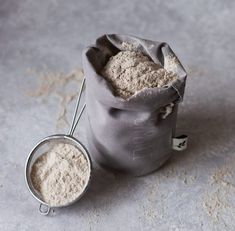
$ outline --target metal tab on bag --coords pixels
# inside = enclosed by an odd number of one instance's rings
[[[187,145],[188,137],[186,135],[182,135],[177,137],[172,138],[172,146],[173,150],[182,151],[186,149],[187,149]]]

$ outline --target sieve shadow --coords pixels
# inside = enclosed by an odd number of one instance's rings
[[[131,199],[132,195],[131,193],[127,193],[129,188],[137,191],[138,185],[138,178],[132,176],[128,176],[117,172],[104,169],[98,166],[93,169],[92,179],[87,191],[81,200],[73,206],[73,210],[78,212],[83,210],[89,206],[90,211],[96,210],[100,210],[105,209],[106,212],[109,207],[115,208],[115,206],[125,202]]]

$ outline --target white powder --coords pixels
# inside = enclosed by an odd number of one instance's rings
[[[168,116],[169,115],[172,113],[174,105],[174,103],[171,103],[167,105],[161,109],[161,117],[162,119],[166,119]]]
[[[122,98],[126,99],[135,94],[139,91],[145,88],[152,88],[157,87],[159,88],[168,84],[177,79],[177,75],[174,73],[163,68],[159,64],[155,63],[148,57],[140,52],[136,51],[124,50],[126,51],[121,51],[114,56],[111,57],[101,72],[102,76],[110,82],[114,89],[114,93]],[[128,47],[125,43],[123,47]]]
[[[64,127],[69,125],[67,118],[67,109],[68,105],[72,102],[77,95],[77,88],[80,85],[83,78],[83,70],[80,68],[73,70],[68,73],[66,73],[55,71],[50,71],[46,69],[38,71],[34,69],[30,68],[26,72],[37,79],[37,84],[35,88],[27,91],[26,94],[32,97],[40,97],[46,103],[50,96],[55,96],[58,101],[58,113],[56,123],[56,129],[60,134],[60,129],[64,128]],[[69,87],[73,85],[73,88]]]
[[[166,55],[164,58],[164,68],[169,72],[171,72],[176,73],[179,67],[179,62],[177,58],[175,56],[171,55]]]
[[[40,156],[35,162],[32,167],[31,173],[31,177],[32,183],[34,187],[40,194],[45,202],[52,206],[58,206],[65,205],[71,202],[77,198],[83,191],[89,179],[90,172],[89,167],[87,160],[80,150],[74,146],[70,144],[58,143],[52,147],[49,151]]]
[[[121,46],[123,50],[136,51],[138,50],[139,45],[136,41],[136,43],[132,43],[132,44],[126,42],[122,42]]]

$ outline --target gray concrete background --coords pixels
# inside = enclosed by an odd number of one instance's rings
[[[21,0],[0,0],[0,145],[1,149],[0,168],[0,231],[21,230],[116,230],[235,230],[235,176],[235,158],[234,154],[235,132],[235,90],[235,72],[234,68],[235,52],[235,33],[234,29],[235,15],[235,1],[188,1],[184,0],[172,1],[109,1],[43,0],[39,1]],[[48,217],[43,217],[37,212],[38,204],[28,192],[24,182],[24,164],[29,151],[37,141],[43,137],[55,132],[55,128],[58,109],[58,99],[52,94],[45,99],[29,97],[26,92],[36,86],[37,78],[28,75],[26,69],[31,68],[41,71],[46,65],[48,70],[68,72],[81,66],[81,52],[84,46],[89,45],[97,37],[105,33],[126,33],[149,39],[168,42],[184,64],[189,74],[184,101],[179,109],[178,132],[189,134],[189,149],[181,153],[175,153],[171,160],[160,170],[148,176],[139,178],[131,178],[104,171],[96,166],[94,179],[88,192],[82,200],[75,205],[65,209],[56,210]],[[71,118],[74,101],[69,106],[68,118]],[[85,135],[78,130],[82,141]]]

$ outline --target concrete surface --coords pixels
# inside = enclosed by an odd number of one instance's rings
[[[0,145],[1,149],[0,168],[0,231],[23,230],[57,230],[196,230],[235,230],[235,170],[234,144],[235,140],[235,72],[234,68],[235,52],[235,23],[235,1],[188,1],[184,0],[174,1],[110,1],[43,0],[39,1],[21,0],[0,0]],[[185,98],[179,110],[178,127],[179,134],[184,133],[189,135],[189,149],[182,153],[175,153],[172,159],[160,170],[148,176],[139,178],[131,178],[104,171],[96,166],[93,182],[88,192],[82,200],[75,205],[65,209],[56,210],[48,217],[42,217],[38,212],[38,202],[28,193],[24,180],[24,166],[27,155],[35,143],[43,137],[56,132],[55,128],[58,109],[58,100],[54,93],[43,97],[31,97],[26,93],[30,89],[35,89],[37,78],[27,74],[27,68],[41,70],[60,71],[68,72],[81,65],[81,52],[83,47],[89,44],[98,36],[104,33],[116,33],[131,34],[155,40],[168,42],[182,61],[189,73]],[[74,102],[69,105],[68,117],[70,120]],[[78,137],[83,141],[84,137],[81,127]],[[64,126],[65,131],[69,128]]]

